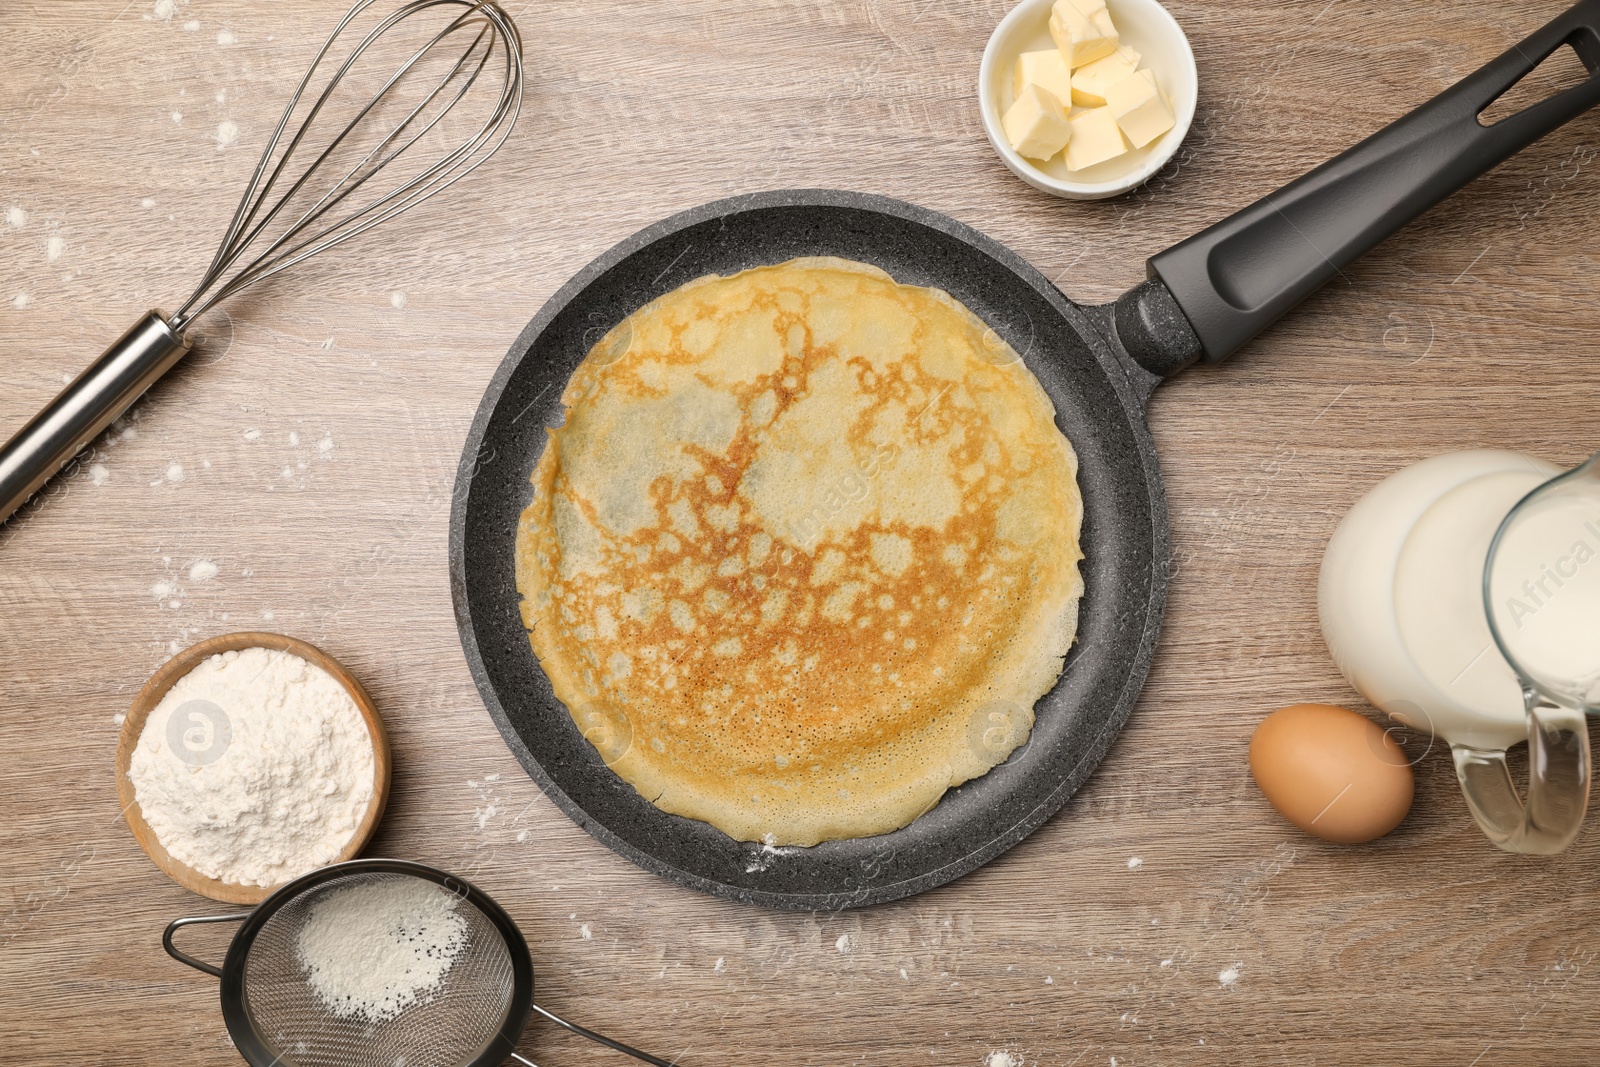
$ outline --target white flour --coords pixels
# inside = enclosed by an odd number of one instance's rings
[[[354,700],[333,675],[297,656],[260,647],[212,656],[178,680],[148,717],[130,760],[129,775],[143,817],[170,855],[210,878],[246,885],[274,886],[334,860],[353,835],[371,799],[375,778],[371,736]]]
[[[430,881],[411,876],[359,883],[331,890],[315,903],[296,941],[296,954],[311,986],[329,1012],[341,1018],[359,1017],[375,1023],[392,1019],[414,1004],[425,1001],[436,991],[467,944],[467,922],[457,909],[457,897]]]

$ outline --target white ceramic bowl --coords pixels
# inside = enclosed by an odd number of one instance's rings
[[[1401,722],[1452,742],[1484,749],[1505,749],[1528,736],[1518,678],[1493,645],[1481,604],[1482,558],[1500,516],[1439,512],[1456,492],[1485,478],[1514,480],[1506,490],[1506,507],[1560,471],[1558,467],[1512,451],[1483,449],[1436,455],[1393,473],[1353,505],[1330,538],[1321,566],[1318,589],[1319,620],[1329,650],[1345,678],[1374,705]],[[1413,642],[1427,630],[1450,635],[1463,667],[1451,680],[1455,661],[1444,673],[1426,668]],[[1437,542],[1421,536],[1423,523],[1445,518],[1463,545],[1480,536],[1478,552],[1439,552]],[[1432,554],[1419,555],[1419,545],[1432,546]],[[1417,620],[1437,613],[1432,626]]]
[[[980,67],[978,87],[982,123],[989,140],[1007,167],[1030,185],[1058,196],[1073,199],[1102,199],[1127,192],[1146,182],[1169,161],[1190,129],[1198,97],[1198,73],[1192,50],[1180,26],[1156,0],[1105,0],[1122,41],[1142,54],[1140,69],[1151,69],[1172,107],[1176,125],[1149,145],[1080,171],[1068,171],[1059,156],[1043,163],[1022,157],[1009,145],[1000,120],[1013,101],[1012,78],[1016,57],[1022,52],[1054,47],[1047,28],[1053,0],[1022,0],[998,25],[985,48]]]

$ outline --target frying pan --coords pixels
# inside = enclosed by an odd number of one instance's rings
[[[1154,652],[1165,602],[1169,547],[1164,489],[1143,409],[1159,381],[1198,361],[1219,363],[1360,254],[1499,162],[1600,102],[1600,0],[1584,0],[1519,45],[1409,115],[1292,184],[1149,261],[1149,279],[1106,307],[1077,306],[1019,256],[960,222],[910,204],[855,192],[791,189],[705,204],[650,226],[599,257],[557,292],[520,334],[491,381],[469,434],[457,477],[450,536],[452,595],[468,664],[493,720],[526,770],[566,814],[616,852],[666,878],[725,898],[791,909],[836,909],[888,901],[930,889],[972,870],[1018,842],[1058,809],[1095,769],[1130,715]],[[785,851],[735,841],[707,824],[662,812],[607,768],[553,693],[525,634],[514,576],[515,531],[549,427],[561,424],[563,386],[591,345],[633,310],[692,279],[817,254],[874,263],[903,283],[943,288],[982,318],[1018,352],[1046,390],[1080,459],[1085,584],[1079,634],[1058,684],[1038,703],[1032,739],[1002,766],[947,793],[933,810],[894,833]],[[1572,45],[1590,75],[1581,83],[1487,127],[1477,115],[1561,45]]]

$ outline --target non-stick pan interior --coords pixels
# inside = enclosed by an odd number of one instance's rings
[[[600,257],[554,296],[518,338],[493,379],[470,433],[458,476],[451,531],[452,590],[467,658],[486,705],[513,751],[533,778],[572,818],[613,849],[658,875],[721,896],[785,908],[841,908],[885,901],[930,889],[977,867],[1018,842],[1061,806],[1096,767],[1132,709],[1153,651],[1163,603],[1167,538],[1164,499],[1149,435],[1120,361],[1096,332],[1090,318],[1015,254],[947,217],[886,198],[832,191],[787,191],[713,203],[653,225]],[[842,256],[880,266],[900,281],[946,289],[997,330],[1025,359],[1056,405],[1058,423],[1078,451],[1084,507],[1085,587],[1078,638],[1060,682],[1037,706],[1032,740],[996,770],[953,791],[912,825],[882,836],[779,851],[733,840],[705,823],[663,813],[608,769],[553,694],[523,630],[514,578],[514,537],[519,515],[531,498],[530,474],[546,443],[546,428],[560,425],[562,387],[589,347],[621,319],[649,300],[708,273],[724,274],[809,254]]]

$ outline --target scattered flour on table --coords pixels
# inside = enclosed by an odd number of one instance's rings
[[[985,1060],[985,1067],[1023,1067],[1023,1059],[1012,1055],[1008,1050],[997,1050],[991,1052]]]
[[[468,943],[468,923],[458,909],[458,898],[437,884],[420,878],[402,876],[332,888],[316,901],[296,940],[296,954],[314,992],[332,1015],[380,1022],[395,1018],[412,1005],[426,1002],[436,992]]]
[[[1127,867],[1131,870],[1137,870],[1141,869],[1143,865],[1143,861],[1141,857],[1135,856],[1127,859]]]
[[[176,0],[156,0],[152,10],[155,18],[162,21],[170,20],[176,12]]]
[[[1240,964],[1234,964],[1220,971],[1217,976],[1220,986],[1224,989],[1231,989],[1236,987],[1240,977]]]
[[[5,219],[8,224],[14,228],[20,229],[26,226],[28,219],[28,212],[19,206],[14,206],[6,210]]]
[[[32,300],[30,294],[23,292],[16,293],[12,300],[13,306],[19,310],[27,308],[31,304]]]
[[[147,718],[130,761],[129,774],[143,818],[170,855],[204,875],[234,884],[272,886],[333,861],[353,836],[373,795],[374,755],[371,738],[356,702],[331,674],[295,655],[257,647],[212,656],[177,681]],[[151,593],[170,596],[172,583],[158,582]]]
[[[390,293],[390,301],[392,306],[397,309],[402,309],[406,306],[407,300],[407,295],[403,292],[399,291],[395,291]]]
[[[55,263],[59,261],[66,248],[66,239],[57,233],[47,238],[46,245],[46,258],[48,263]]]
[[[193,562],[188,575],[191,581],[203,582],[213,580],[219,574],[219,567],[214,561],[200,559]]]
[[[236,122],[232,120],[223,120],[217,127],[215,138],[217,149],[221,150],[229,147],[237,142],[240,130]]]
[[[226,29],[218,30],[216,37],[216,41],[219,46],[227,47],[237,43],[237,36],[231,31]]]

